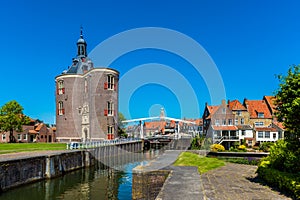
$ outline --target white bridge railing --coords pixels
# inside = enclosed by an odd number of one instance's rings
[[[116,145],[129,143],[141,141],[141,139],[137,138],[128,138],[126,139],[122,139],[106,140],[100,141],[82,142],[73,142],[67,143],[66,149],[82,149],[95,148],[99,147],[108,146]]]

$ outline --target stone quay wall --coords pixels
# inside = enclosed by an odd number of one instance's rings
[[[64,175],[64,174],[74,170],[92,166],[98,163],[103,163],[103,164],[111,167],[114,165],[122,164],[127,161],[139,155],[131,152],[138,152],[142,151],[142,142],[132,142],[130,143],[121,144],[113,146],[104,146],[91,149],[75,150],[69,150],[54,152],[36,152],[32,153],[30,152],[19,155],[14,155],[10,154],[6,160],[4,155],[0,160],[0,193],[11,188],[37,181],[48,179]],[[125,156],[124,159],[118,159],[118,157],[122,157]],[[109,163],[106,161],[115,161]]]

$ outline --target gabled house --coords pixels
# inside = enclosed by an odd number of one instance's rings
[[[144,128],[143,133],[144,131],[144,136],[152,136],[158,134],[163,134],[165,130],[166,122],[164,121],[154,121],[150,122],[144,122]]]
[[[249,113],[250,117],[249,121],[251,126],[253,126],[254,136],[256,145],[258,145],[262,142],[267,141],[274,141],[278,140],[278,132],[272,126],[273,122],[273,118],[270,110],[265,100],[249,100],[245,99],[244,101],[244,105],[247,109]]]
[[[235,142],[239,142],[239,137],[238,130],[237,126],[234,125],[234,121],[235,117],[233,113],[227,105],[225,100],[222,100],[222,101],[221,105],[217,106],[210,106],[206,104],[203,116],[203,123],[205,124],[204,133],[207,137],[212,139],[212,143],[217,143],[221,144],[227,149],[229,149]]]
[[[283,139],[284,137],[284,133],[285,129],[282,122],[278,122],[276,115],[275,116],[276,108],[275,104],[276,98],[273,96],[264,96],[263,99],[266,102],[269,109],[273,118],[273,122],[272,127],[276,129],[278,132],[278,139]]]
[[[235,119],[234,123],[237,127],[238,129],[238,133],[240,141],[241,143],[244,139],[248,146],[253,146],[253,129],[249,122],[250,122],[250,117],[249,113],[244,105],[239,102],[238,100],[234,100],[232,101],[228,100],[228,106],[230,110],[231,110],[235,117]]]
[[[190,123],[187,123],[179,122],[180,128],[180,132],[183,133],[192,135],[194,138],[197,135],[203,135],[203,121],[200,117],[200,119],[188,119],[184,118],[185,121],[194,122],[194,124]]]
[[[54,127],[49,128],[43,123],[39,120],[30,119],[30,121],[28,125],[23,125],[22,128],[23,131],[21,132],[14,131],[13,134],[16,140],[16,142],[21,143],[43,142],[55,142],[55,136],[56,128]],[[4,143],[9,142],[9,132],[5,132],[1,134],[0,142]]]

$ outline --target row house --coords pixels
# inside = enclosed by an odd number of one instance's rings
[[[234,124],[235,116],[234,114],[227,105],[225,100],[222,100],[222,101],[221,105],[217,106],[209,106],[206,102],[206,104],[203,116],[202,115],[203,121],[203,127],[204,133],[207,137],[212,139],[212,143],[222,143],[227,149],[231,146],[236,142],[239,142],[238,127]]]
[[[21,143],[46,142],[44,143],[51,142],[55,142],[56,136],[55,138],[56,132],[56,127],[47,127],[47,125],[43,123],[38,120],[35,120],[31,119],[29,124],[27,125],[23,125],[22,128],[22,132],[13,131],[13,135],[16,140],[16,142]],[[1,134],[0,141],[1,143],[5,143],[9,142],[9,132],[5,132]]]
[[[205,105],[203,117],[203,130],[206,137],[211,138],[213,143],[218,143],[224,145],[227,150],[236,142],[240,143],[244,140],[248,146],[258,145],[263,142],[274,142],[284,137],[284,129],[281,123],[277,122],[274,116],[275,109],[274,102],[274,97],[268,96],[264,96],[263,100],[251,100],[245,99],[243,104],[236,100],[226,102],[224,99],[220,105],[216,106]]]
[[[183,133],[191,135],[194,137],[198,135],[203,135],[203,120],[201,119],[185,119],[184,117],[184,121],[192,122],[194,123],[189,123],[179,122],[180,128],[180,132]]]

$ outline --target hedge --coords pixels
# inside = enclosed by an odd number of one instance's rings
[[[259,177],[263,179],[266,183],[274,187],[278,187],[280,191],[284,191],[285,193],[294,197],[297,199],[300,199],[300,179],[299,174],[293,174],[285,172],[282,172],[272,168],[271,168],[266,165],[262,164],[258,167],[257,172]]]

